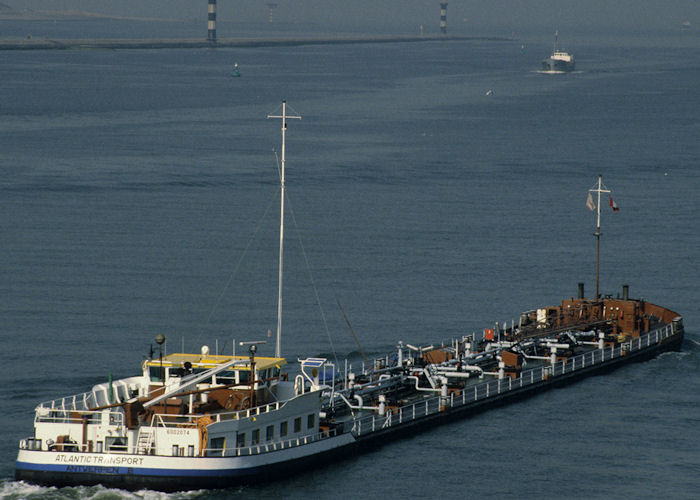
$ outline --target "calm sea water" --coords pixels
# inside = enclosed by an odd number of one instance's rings
[[[700,233],[700,39],[697,32],[640,34],[578,33],[566,46],[577,55],[577,73],[546,76],[535,71],[550,48],[549,33],[524,34],[514,41],[470,41],[206,50],[3,52],[0,56],[0,216],[1,252],[0,495],[9,498],[39,498],[416,497],[657,497],[694,498],[700,488],[700,307],[698,300]],[[135,374],[158,333],[166,334],[168,352],[199,349],[202,343],[229,353],[234,340],[259,340],[275,329],[279,191],[275,151],[280,149],[280,122],[267,118],[284,98],[304,119],[289,122],[287,152],[288,209],[283,352],[291,362],[306,355],[357,356],[356,346],[335,301],[340,300],[367,354],[384,354],[399,341],[429,343],[480,330],[576,293],[576,283],[584,280],[589,296],[595,286],[595,219],[583,203],[600,173],[621,211],[603,210],[601,292],[616,295],[628,283],[632,294],[674,309],[685,317],[687,337],[682,350],[398,441],[373,452],[270,485],[172,495],[87,488],[41,489],[12,481],[17,442],[31,433],[34,406],[44,400],[85,391],[94,383]],[[230,78],[233,63],[239,63],[243,77]]]

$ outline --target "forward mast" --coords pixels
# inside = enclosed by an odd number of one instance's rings
[[[286,146],[286,139],[287,119],[301,119],[301,116],[293,115],[287,115],[286,108],[286,100],[282,100],[282,115],[268,115],[267,118],[282,119],[282,125],[281,129],[282,139],[280,180],[281,186],[280,221],[279,265],[278,280],[278,312],[275,353],[275,357],[281,357],[282,308],[283,265],[284,227],[284,211],[285,189],[285,168],[286,158],[285,154]]]

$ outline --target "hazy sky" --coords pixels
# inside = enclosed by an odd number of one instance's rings
[[[448,13],[448,25],[469,24],[488,26],[501,26],[510,30],[530,25],[563,27],[570,26],[587,27],[600,26],[675,28],[688,19],[696,29],[700,29],[700,0],[449,0]],[[384,23],[413,29],[421,24],[438,26],[440,0],[271,0],[279,4],[275,15],[278,21],[321,23],[330,26],[361,26],[365,23],[374,26]],[[40,10],[77,10],[123,16],[173,18],[183,19],[206,18],[207,0],[0,0],[17,9],[26,8]],[[267,17],[267,0],[217,0],[219,20],[264,21]]]

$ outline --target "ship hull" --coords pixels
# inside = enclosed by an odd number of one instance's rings
[[[129,490],[149,489],[168,492],[189,490],[222,488],[246,484],[253,484],[263,478],[284,478],[299,472],[339,458],[350,451],[350,447],[356,440],[348,433],[318,442],[286,450],[243,457],[165,457],[130,454],[90,454],[21,450],[17,460],[15,479],[41,485],[54,486],[100,485]]]

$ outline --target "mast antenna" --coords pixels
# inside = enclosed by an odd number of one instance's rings
[[[281,166],[280,176],[281,190],[280,227],[279,263],[278,286],[278,307],[277,330],[275,353],[275,357],[281,357],[281,341],[282,319],[282,292],[283,270],[283,253],[284,231],[284,210],[285,188],[285,155],[287,119],[301,119],[301,116],[293,115],[287,115],[286,108],[286,100],[282,100],[282,115],[268,115],[267,118],[282,119],[282,125],[281,129],[282,133]]]

